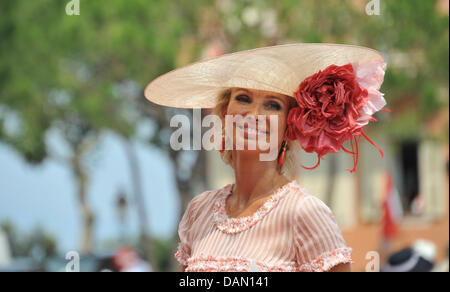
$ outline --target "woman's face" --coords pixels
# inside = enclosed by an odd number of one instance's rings
[[[239,88],[232,88],[230,100],[225,114],[230,115],[234,117],[240,115],[245,120],[253,121],[253,124],[241,123],[237,122],[233,124],[233,149],[236,149],[236,142],[240,142],[244,144],[244,151],[249,151],[248,143],[252,140],[264,138],[268,144],[270,137],[277,137],[277,149],[279,149],[282,142],[284,140],[287,126],[287,118],[289,110],[294,99],[285,95],[268,91]],[[277,116],[278,123],[270,122],[270,116]],[[261,131],[261,124],[265,124],[266,131]],[[256,141],[256,150],[260,150]],[[258,117],[258,115],[263,115],[263,117]],[[236,130],[239,126],[239,131]],[[223,121],[225,126],[225,119]]]

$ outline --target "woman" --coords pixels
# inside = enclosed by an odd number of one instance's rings
[[[235,53],[196,63],[170,72],[154,80],[146,89],[145,95],[151,102],[174,107],[212,107],[225,126],[226,116],[242,116],[247,123],[233,123],[233,131],[228,133],[223,126],[221,153],[222,160],[231,166],[234,172],[235,182],[216,190],[206,191],[196,196],[189,204],[178,228],[180,242],[175,256],[183,266],[183,271],[350,271],[351,248],[347,247],[331,210],[321,201],[307,192],[295,179],[295,171],[300,147],[307,152],[316,152],[318,157],[316,166],[304,169],[315,169],[320,163],[321,157],[331,152],[338,152],[341,148],[354,156],[354,167],[350,172],[355,171],[357,162],[357,137],[363,136],[373,144],[361,130],[372,119],[372,115],[386,104],[379,89],[383,80],[385,65],[380,54],[374,50],[353,46],[325,44],[293,44],[262,48]],[[266,141],[275,138],[278,156],[273,160],[263,160],[260,155],[269,152],[258,147],[250,149],[249,143],[262,138]],[[349,139],[353,150],[346,150],[342,144]],[[277,118],[278,123],[271,124],[270,116]],[[235,146],[239,143],[244,143],[244,150]]]

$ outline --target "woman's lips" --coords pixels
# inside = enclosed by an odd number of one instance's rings
[[[242,130],[245,138],[250,138],[255,139],[260,135],[267,135],[268,133],[267,131],[257,130],[256,128],[252,127],[245,126],[241,125],[238,125],[236,126]]]

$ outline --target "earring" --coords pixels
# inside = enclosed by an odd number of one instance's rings
[[[222,133],[222,146],[220,150],[218,151],[221,153],[223,153],[225,149],[225,135],[226,134]]]
[[[281,152],[279,160],[279,166],[282,167],[283,163],[284,165],[286,153],[287,147],[287,142],[285,141],[283,141],[281,148],[282,149]]]

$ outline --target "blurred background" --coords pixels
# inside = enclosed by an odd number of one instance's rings
[[[221,187],[233,180],[231,169],[221,163],[218,152],[196,151],[174,151],[169,146],[169,136],[175,130],[168,125],[173,114],[192,112],[153,105],[143,97],[144,87],[157,76],[189,63],[231,52],[265,46],[299,42],[329,42],[367,46],[379,50],[385,57],[388,67],[382,89],[390,112],[379,112],[366,131],[368,135],[384,152],[384,157],[366,141],[360,144],[358,171],[352,174],[344,170],[353,166],[351,156],[345,153],[329,154],[314,171],[306,171],[299,167],[298,181],[333,210],[347,242],[353,249],[354,271],[377,270],[377,259],[381,266],[400,267],[416,253],[427,263],[422,270],[448,270],[449,214],[448,174],[449,144],[449,57],[448,0],[340,0],[218,1],[81,0],[78,8],[75,0],[2,0],[0,4],[0,271],[65,271],[73,259],[73,252],[80,256],[81,271],[119,270],[180,271],[173,257],[178,240],[177,231],[178,223],[189,201],[204,190]],[[317,162],[314,154],[302,153],[302,164],[313,165]]]

